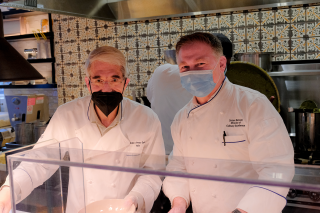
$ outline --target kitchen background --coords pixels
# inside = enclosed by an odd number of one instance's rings
[[[53,14],[53,29],[55,37],[56,76],[58,87],[58,105],[89,94],[84,81],[85,73],[84,66],[85,60],[90,52],[97,47],[107,45],[115,47],[122,51],[126,58],[131,81],[124,95],[131,95],[134,88],[137,97],[145,95],[143,88],[146,88],[148,80],[158,66],[165,63],[163,55],[164,50],[174,48],[179,37],[197,31],[214,33],[218,32],[226,35],[234,43],[234,53],[258,51],[267,52],[275,52],[274,61],[316,59],[320,58],[320,6],[314,5],[299,5],[288,8],[274,8],[252,11],[246,11],[223,14],[212,14],[197,16],[180,17],[168,19],[161,19],[124,23],[116,23],[104,21],[63,15]]]

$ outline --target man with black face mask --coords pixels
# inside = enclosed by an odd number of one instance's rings
[[[94,159],[84,157],[85,162],[92,163],[125,167],[144,168],[162,171],[165,167],[165,155],[160,123],[156,114],[149,108],[123,97],[123,93],[130,81],[127,77],[125,57],[120,51],[112,47],[105,46],[96,49],[91,52],[86,62],[86,75],[85,79],[86,85],[91,95],[67,103],[59,107],[50,122],[39,142],[54,139],[62,141],[77,137],[83,144],[83,150],[96,150],[103,151],[104,157],[100,155]],[[159,194],[162,182],[160,177],[151,175],[136,175],[132,173],[87,169],[83,170],[84,181],[79,181],[79,177],[70,171],[67,206],[66,213],[76,213],[84,207],[79,201],[79,197],[83,192],[80,187],[84,187],[86,197],[85,206],[96,201],[106,199],[124,199],[124,207],[130,208],[135,207],[138,212],[150,212],[154,201]],[[15,170],[14,181],[15,196],[20,200],[24,199],[33,189],[27,190],[23,187],[15,187],[29,184],[35,188],[46,180],[46,176],[42,178],[40,168],[25,168],[20,175],[19,170]],[[8,181],[1,187],[0,198],[0,209],[1,213],[10,211],[9,183]],[[27,174],[29,178],[20,179]],[[37,173],[37,178],[31,175]]]

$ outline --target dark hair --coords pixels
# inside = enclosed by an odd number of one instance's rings
[[[222,45],[219,39],[215,36],[209,33],[197,32],[195,33],[183,36],[180,38],[176,45],[176,54],[178,54],[182,46],[188,44],[195,42],[202,42],[209,45],[216,54],[221,55],[223,54],[223,50]]]
[[[224,35],[220,33],[213,33],[213,35],[217,37],[221,42],[223,49],[223,54],[224,54],[226,58],[232,58],[233,52],[233,46],[231,41]]]

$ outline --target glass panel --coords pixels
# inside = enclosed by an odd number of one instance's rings
[[[202,158],[170,157],[169,162],[165,171],[165,156],[148,156],[137,153],[114,152],[90,150],[84,150],[80,141],[76,138],[57,143],[35,145],[34,149],[9,156],[10,163],[9,174],[13,181],[12,191],[15,197],[13,212],[21,211],[32,212],[65,212],[69,213],[100,212],[110,212],[114,211],[125,212],[134,212],[135,207],[129,205],[125,210],[126,204],[131,204],[128,200],[134,201],[138,206],[137,212],[168,212],[171,207],[170,200],[178,196],[193,204],[188,211],[201,212],[212,212],[213,208],[219,212],[230,212],[237,208],[241,208],[248,212],[281,212],[285,206],[307,203],[314,203],[314,208],[318,208],[316,201],[320,199],[319,193],[320,189],[320,166],[302,166],[291,164],[282,164],[270,162],[252,162]],[[302,209],[298,211],[308,213],[308,209]]]

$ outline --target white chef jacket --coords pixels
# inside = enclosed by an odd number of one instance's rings
[[[80,146],[75,143],[60,144],[68,149],[71,161],[99,164],[126,167],[143,168],[161,170],[165,168],[165,156],[163,141],[161,133],[161,126],[156,114],[149,108],[125,98],[122,102],[120,123],[111,129],[102,136],[96,124],[89,121],[87,113],[88,107],[91,97],[87,96],[70,102],[59,107],[50,122],[39,142],[48,140],[53,138],[60,142],[68,139],[78,137],[82,143]],[[98,200],[107,199],[123,199],[129,192],[133,195],[137,195],[144,197],[144,205],[142,208],[143,202],[139,201],[140,206],[139,209],[143,212],[149,212],[160,191],[162,182],[160,177],[152,175],[139,175],[121,172],[89,169],[82,169],[71,167],[69,175],[69,185],[68,192],[67,213],[76,213],[86,205]],[[20,186],[21,194],[17,196],[20,201],[28,196],[32,190],[40,185],[56,171],[57,167],[45,165],[38,165],[27,163],[22,163],[14,172],[13,176],[14,178],[15,186]],[[41,153],[42,157],[51,156],[55,153]],[[83,151],[77,150],[82,147]],[[15,192],[20,191],[15,188]],[[80,156],[83,152],[83,158]]]
[[[164,141],[165,146],[166,154],[170,154],[173,148],[173,142],[170,127],[177,112],[191,100],[192,95],[183,88],[181,84],[178,65],[165,64],[158,67],[154,72],[152,76],[148,82],[147,91],[147,97],[151,104],[151,107],[158,116],[161,123],[162,129],[162,133]]]
[[[194,97],[176,116],[171,127],[174,142],[173,157],[167,166],[167,170],[210,175],[267,180],[286,181],[290,182],[294,176],[293,158],[294,154],[292,144],[282,120],[279,114],[265,96],[254,90],[233,84],[226,78],[217,92],[204,105],[198,105]],[[172,202],[175,197],[182,197],[189,203],[191,198],[194,213],[203,213],[214,212],[221,213],[228,213],[237,208],[243,209],[249,213],[280,213],[286,204],[286,196],[288,192],[288,188],[240,184],[221,182],[166,177],[163,184],[163,191]],[[276,164],[287,164],[287,166],[261,165],[254,165],[254,162],[260,162]],[[225,137],[226,147],[223,142],[223,134],[224,130],[227,136]],[[247,164],[241,163],[247,160]],[[222,159],[221,161],[213,159]]]

